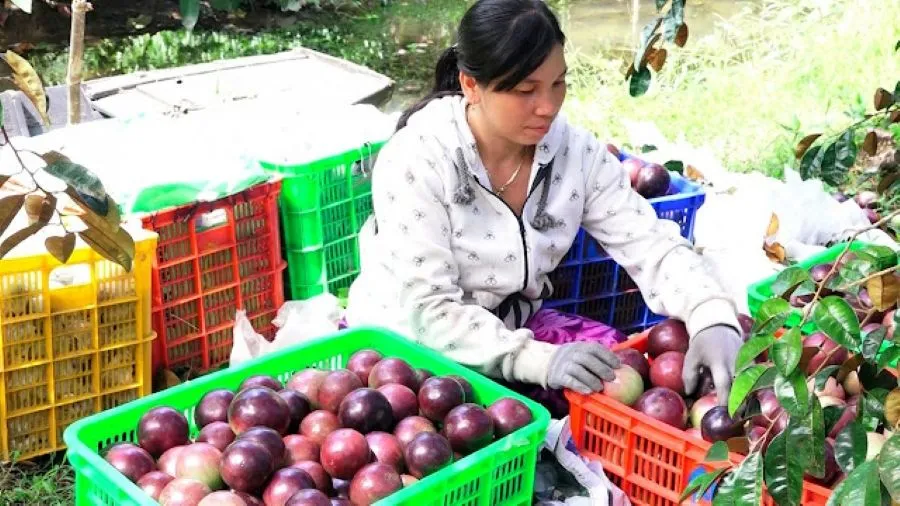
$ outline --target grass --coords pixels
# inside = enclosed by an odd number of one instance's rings
[[[630,98],[621,72],[622,60],[572,54],[575,71],[565,112],[573,121],[583,124],[602,137],[619,141],[627,139],[624,120],[653,121],[668,139],[683,138],[695,146],[707,146],[732,171],[758,170],[771,175],[780,176],[785,164],[795,164],[792,153],[796,142],[808,133],[836,130],[853,123],[851,117],[872,106],[872,97],[877,86],[892,90],[900,77],[900,53],[893,50],[900,37],[900,24],[890,21],[900,19],[900,0],[871,1],[867,0],[765,0],[757,13],[745,12],[702,39],[690,40],[685,48],[669,50],[669,60],[661,74],[655,76],[650,92],[642,98]]]
[[[74,502],[74,476],[72,468],[66,463],[61,453],[55,456],[38,458],[30,461],[7,463],[0,463],[0,506],[26,505],[59,506],[71,506]]]

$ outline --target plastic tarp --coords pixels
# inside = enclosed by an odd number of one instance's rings
[[[833,243],[845,241],[857,231],[871,225],[863,211],[851,200],[841,203],[828,194],[819,180],[802,181],[796,171],[786,168],[784,181],[756,173],[730,173],[709,150],[695,147],[681,139],[672,141],[664,137],[652,123],[628,123],[630,143],[634,145],[655,145],[658,149],[640,156],[646,160],[661,163],[671,160],[679,160],[691,165],[701,172],[705,181],[706,201],[698,211],[695,222],[695,246],[712,264],[720,279],[728,288],[740,310],[747,312],[747,286],[782,270],[784,266],[769,259],[763,247],[765,243],[777,243],[785,249],[786,261],[798,261],[820,252]],[[900,245],[881,230],[873,230],[859,236],[859,240],[884,245],[900,251]],[[769,237],[767,233],[773,214],[778,220],[777,231]]]
[[[57,130],[35,137],[18,137],[11,140],[17,148],[41,153],[56,150],[89,169],[99,177],[107,191],[121,206],[123,215],[137,215],[202,201],[215,200],[277,177],[264,171],[259,164],[260,160],[293,164],[309,162],[348,151],[367,143],[385,140],[393,132],[391,119],[370,105],[336,106],[324,103],[319,109],[292,109],[283,105],[292,103],[274,96],[267,99],[249,100],[175,117],[152,115],[128,119],[105,119]],[[0,172],[9,174],[18,170],[5,146],[0,153]],[[32,155],[23,157],[31,169],[38,169],[44,163]]]

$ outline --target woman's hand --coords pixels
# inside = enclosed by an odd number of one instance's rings
[[[731,387],[735,372],[735,363],[738,352],[744,342],[737,330],[728,325],[716,325],[698,332],[691,340],[685,359],[683,370],[683,381],[686,393],[691,394],[696,389],[701,365],[708,367],[712,375],[717,394],[718,403],[723,406],[727,405]]]
[[[567,388],[585,395],[603,390],[603,380],[610,381],[616,379],[613,370],[620,366],[620,362],[617,356],[604,346],[595,342],[572,342],[560,346],[551,359],[547,379],[548,388],[554,389]]]

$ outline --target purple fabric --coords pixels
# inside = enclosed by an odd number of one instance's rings
[[[536,340],[559,345],[567,343],[587,341],[598,342],[610,348],[627,339],[626,335],[614,328],[585,317],[564,313],[550,309],[541,309],[526,323],[525,327],[533,331]],[[519,393],[535,400],[546,407],[554,418],[559,419],[568,415],[569,405],[561,390],[545,389],[537,385],[507,382],[501,379],[494,380]],[[339,329],[347,328],[346,320],[342,319],[339,325]]]
[[[526,327],[532,330],[536,340],[556,344],[587,341],[598,342],[611,349],[616,344],[627,340],[627,336],[617,329],[585,317],[564,313],[550,309],[541,309],[526,323]],[[553,418],[560,419],[569,415],[569,404],[561,390],[543,388],[533,384],[501,382],[511,389],[536,401],[547,408]]]

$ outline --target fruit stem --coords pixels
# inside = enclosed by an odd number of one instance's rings
[[[834,354],[843,349],[842,347],[838,346],[826,353],[825,358],[819,366],[809,377],[814,377],[827,365],[829,365],[830,360]],[[822,346],[819,346],[819,349],[822,350]]]
[[[767,440],[769,435],[780,418],[786,414],[786,411],[782,410],[775,418],[771,420],[766,430],[763,435],[752,444],[750,448],[750,454],[756,450],[757,446],[763,444]]]

